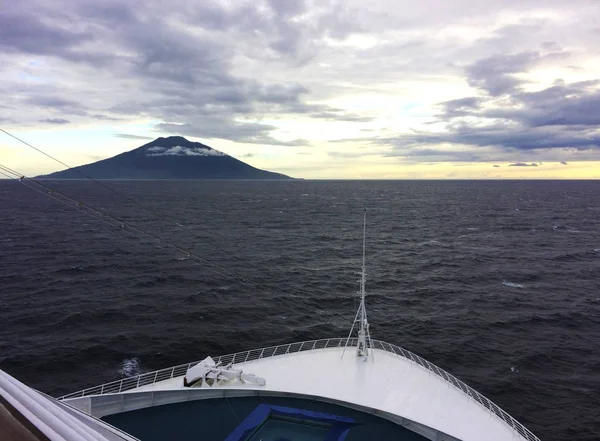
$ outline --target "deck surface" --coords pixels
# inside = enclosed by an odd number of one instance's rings
[[[385,351],[374,350],[374,359],[364,362],[356,356],[355,348],[349,348],[342,359],[342,348],[328,348],[287,354],[236,364],[235,367],[264,378],[268,382],[263,387],[239,383],[220,387],[237,389],[242,388],[315,395],[365,406],[399,415],[465,441],[501,441],[523,439],[511,427],[476,401],[440,377],[407,359]],[[129,392],[178,389],[183,387],[182,376],[135,389]]]

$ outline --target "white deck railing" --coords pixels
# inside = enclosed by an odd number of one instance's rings
[[[440,377],[457,388],[501,419],[525,439],[529,441],[541,441],[535,435],[501,408],[469,386],[444,370],[413,353],[398,346],[377,340],[372,340],[373,347],[410,360]],[[173,378],[185,375],[188,369],[200,361],[190,363],[177,366],[122,379],[69,394],[58,398],[60,400],[76,398],[92,395],[97,395],[119,393]],[[239,363],[292,353],[328,348],[343,347],[346,343],[347,338],[329,338],[281,345],[229,354],[213,358],[217,364],[225,365]],[[357,338],[351,338],[347,346],[357,346]]]

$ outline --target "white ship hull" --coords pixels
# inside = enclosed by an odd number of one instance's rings
[[[233,368],[264,378],[267,382],[264,386],[236,381],[210,386],[205,383],[198,387],[185,387],[183,378],[192,363],[113,382],[62,397],[63,401],[95,417],[99,417],[157,406],[202,399],[250,396],[285,396],[328,402],[374,414],[402,426],[431,440],[493,441],[516,440],[539,441],[531,432],[492,402],[450,374],[412,353],[395,345],[373,340],[374,347],[368,360],[356,356],[356,339],[350,339],[348,348],[343,352],[347,339],[333,338],[253,350],[214,358],[219,365],[228,365],[233,362]]]

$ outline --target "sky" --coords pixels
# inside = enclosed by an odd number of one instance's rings
[[[600,178],[600,1],[596,0],[425,0],[316,1],[287,0],[184,0],[171,2],[142,0],[29,0],[5,4],[0,12],[0,127],[72,166],[93,162],[137,147],[161,136],[179,135],[203,143],[257,167],[304,178],[337,179]],[[0,132],[0,162],[28,176],[59,170],[64,167]]]

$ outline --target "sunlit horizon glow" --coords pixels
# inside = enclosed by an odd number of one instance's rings
[[[472,0],[411,2],[382,0],[367,3],[355,1],[303,1],[177,2],[177,7],[147,1],[33,0],[28,5],[13,3],[0,13],[0,74],[6,98],[0,103],[0,127],[73,166],[94,162],[136,148],[160,136],[179,135],[205,144],[259,168],[309,179],[600,179],[600,63],[600,1],[510,0],[488,4]],[[0,162],[30,177],[65,168],[0,132]]]

